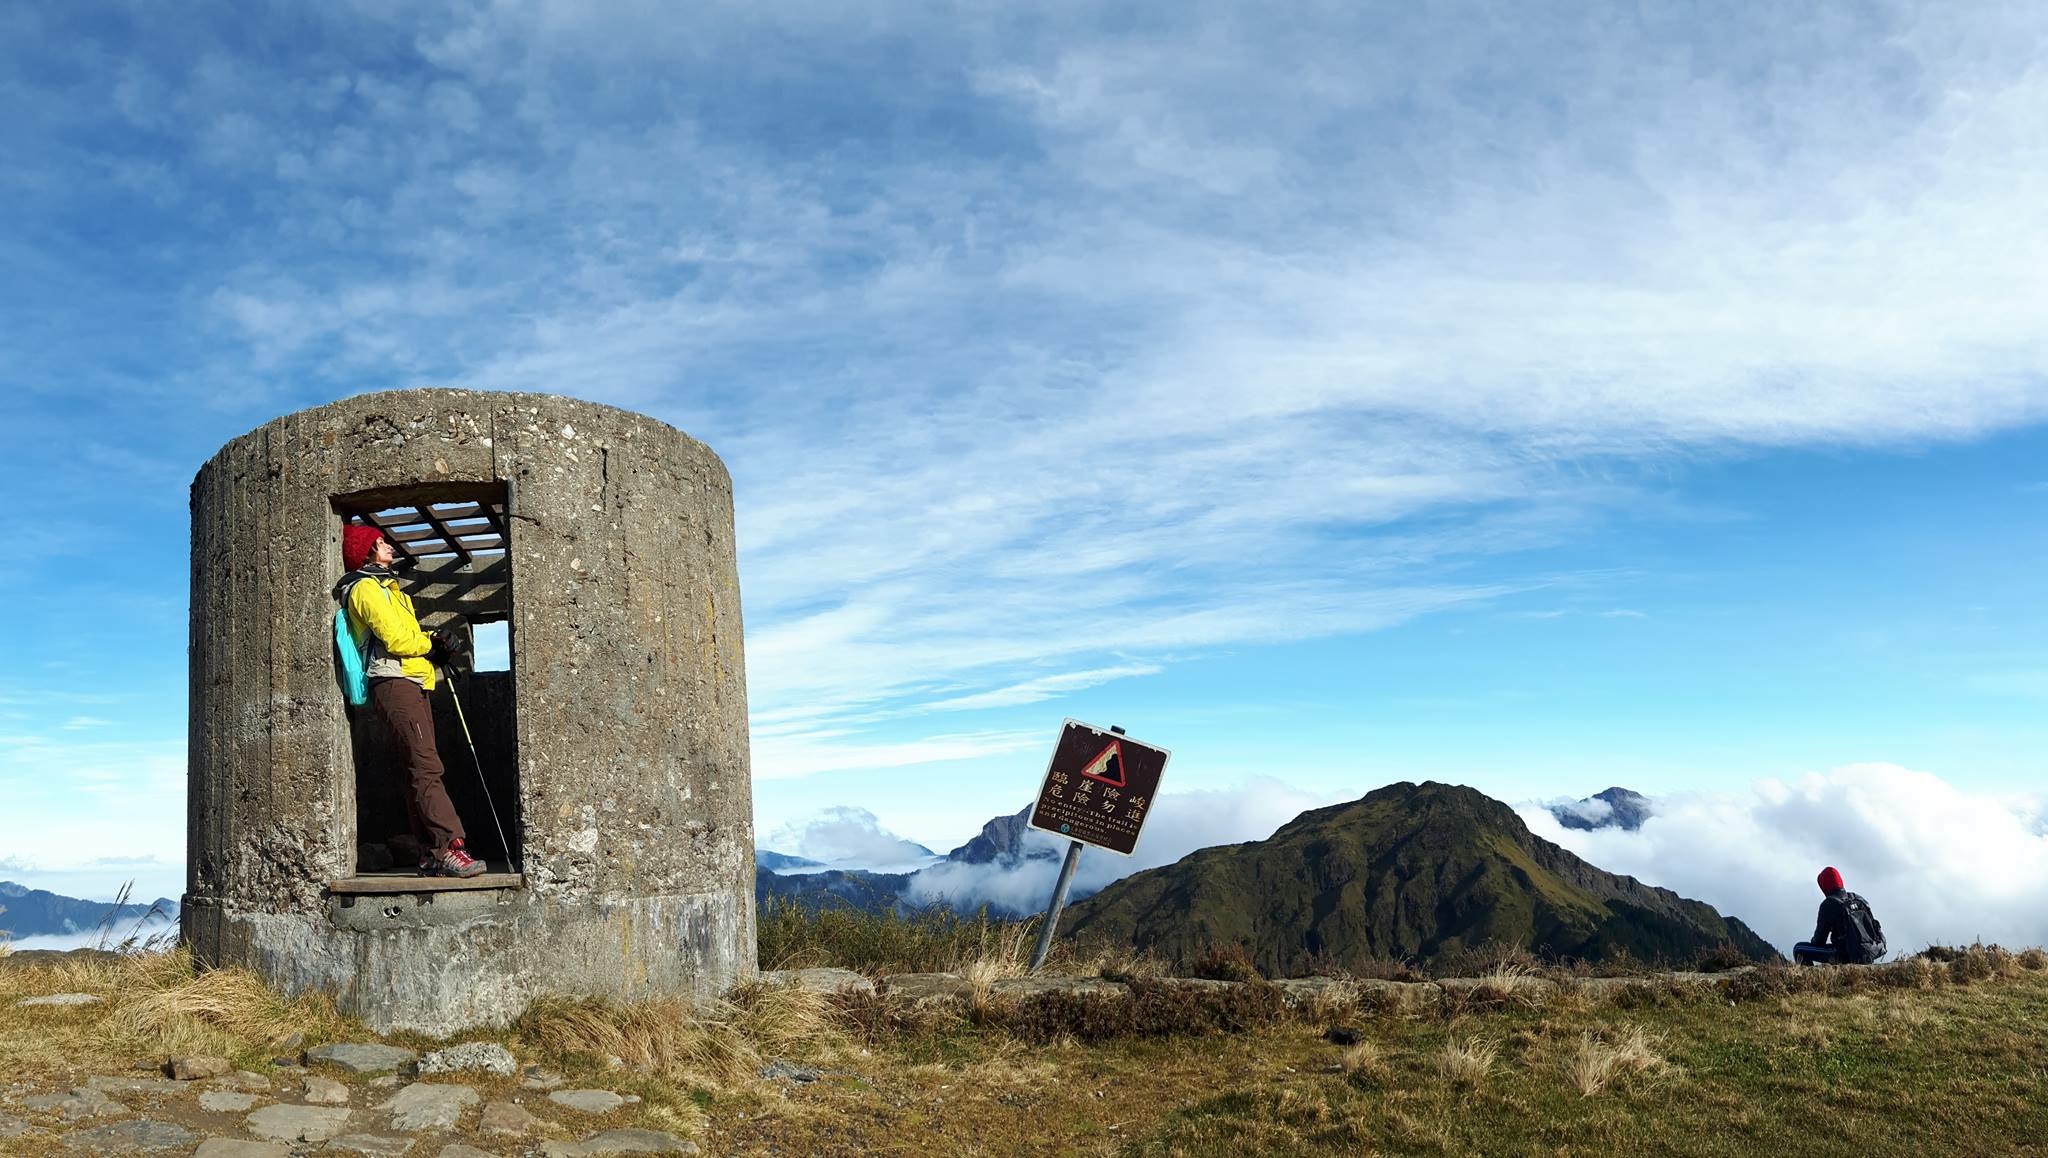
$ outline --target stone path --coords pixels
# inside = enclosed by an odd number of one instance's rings
[[[510,1158],[514,1155],[694,1154],[697,1144],[672,1134],[631,1125],[640,1097],[602,1088],[561,1089],[561,1076],[521,1065],[509,1051],[495,1043],[472,1041],[420,1056],[415,1051],[374,1043],[334,1043],[306,1051],[311,1072],[285,1057],[274,1076],[237,1070],[226,1059],[189,1054],[160,1060],[159,1074],[103,1075],[88,1075],[53,1089],[21,1081],[0,1091],[0,1150],[9,1151],[15,1140],[90,1154],[187,1154],[205,1158],[288,1158],[319,1153],[436,1158]]]

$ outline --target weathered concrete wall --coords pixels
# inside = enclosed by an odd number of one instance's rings
[[[366,395],[280,418],[226,445],[193,481],[189,818],[185,936],[203,960],[250,965],[287,990],[326,988],[371,1026],[441,1032],[511,1018],[538,992],[573,991],[626,998],[657,992],[714,995],[755,970],[751,804],[740,615],[729,473],[706,447],[660,422],[615,409],[546,395],[424,390]],[[524,887],[486,892],[346,899],[327,895],[325,882],[353,875],[356,804],[348,725],[333,671],[330,588],[341,573],[338,497],[381,488],[508,482],[518,799],[508,803],[524,833]],[[467,757],[443,752],[453,780]],[[489,825],[488,816],[464,815],[473,830]]]

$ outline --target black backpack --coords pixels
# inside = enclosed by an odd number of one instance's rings
[[[1868,964],[1876,961],[1886,953],[1887,947],[1881,925],[1866,900],[1858,894],[1845,891],[1842,900],[1849,924],[1860,944],[1850,947],[1853,951],[1845,956],[1852,956],[1860,963]]]

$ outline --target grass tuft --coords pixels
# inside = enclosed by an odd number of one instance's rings
[[[1576,1048],[1566,1062],[1566,1074],[1573,1087],[1584,1097],[1595,1096],[1618,1079],[1657,1072],[1667,1066],[1664,1059],[1653,1047],[1651,1037],[1639,1026],[1623,1026],[1604,1037],[1589,1031],[1581,1034]]]
[[[1210,944],[1189,961],[1188,974],[1194,978],[1235,982],[1248,982],[1262,979],[1245,946],[1236,943]]]
[[[1474,1086],[1484,1081],[1491,1072],[1498,1058],[1499,1050],[1498,1044],[1485,1037],[1474,1037],[1461,1042],[1454,1039],[1445,1042],[1435,1059],[1436,1067],[1440,1075],[1453,1084],[1461,1086]]]

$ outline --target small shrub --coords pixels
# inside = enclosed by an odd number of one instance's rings
[[[1284,1019],[1288,1011],[1278,988],[1260,981],[1217,990],[1197,989],[1155,981],[1137,981],[1125,993],[1113,995],[1056,991],[1034,995],[1013,1004],[989,1007],[974,1014],[977,1022],[994,1025],[1025,1040],[1041,1043],[1067,1037],[1086,1044],[1129,1037],[1198,1036],[1213,1033],[1240,1033]]]
[[[1489,941],[1477,946],[1459,949],[1442,955],[1431,962],[1431,972],[1436,978],[1485,976],[1505,970],[1529,974],[1539,973],[1544,963],[1524,947],[1517,944]]]
[[[1949,976],[1954,983],[1962,985],[1990,979],[1996,975],[1995,960],[1987,953],[1966,951],[1959,954],[1948,963]]]
[[[2024,950],[2017,955],[2016,962],[2021,968],[2030,971],[2040,971],[2048,968],[2048,952],[2039,947],[2035,947]]]
[[[1693,964],[1694,971],[1706,973],[1723,972],[1756,964],[1730,942],[1725,941],[1699,954]]]
[[[1795,990],[1794,969],[1780,964],[1769,964],[1760,967],[1753,972],[1732,977],[1722,990],[1727,999],[1734,1002],[1748,1002],[1786,996]]]
[[[1235,943],[1211,945],[1189,961],[1190,976],[1203,979],[1238,982],[1260,981],[1261,975],[1243,946]]]
[[[1870,971],[1876,984],[1897,988],[1922,990],[1934,988],[1946,982],[1946,972],[1941,965],[1923,956],[1916,956],[1885,965],[1873,967]]]

